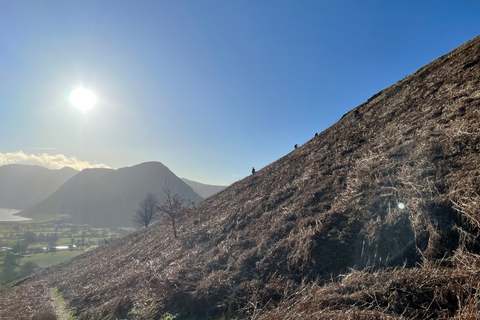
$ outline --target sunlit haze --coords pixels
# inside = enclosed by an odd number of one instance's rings
[[[69,99],[74,106],[79,109],[85,112],[92,108],[95,105],[97,101],[95,94],[91,91],[87,89],[81,87],[73,90],[69,93]]]
[[[20,159],[26,163],[43,163],[54,169],[66,162],[81,168],[90,166],[120,168],[150,161],[160,161],[178,176],[207,184],[228,185],[250,174],[252,167],[259,170],[300,146],[339,120],[343,115],[375,94],[474,37],[480,33],[480,1],[285,1],[279,0],[213,1],[123,1],[23,1],[1,1],[0,8],[0,120],[0,155],[4,155],[4,163],[11,163]]]

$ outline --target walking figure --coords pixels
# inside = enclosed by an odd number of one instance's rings
[[[354,112],[354,117],[352,121],[352,123],[354,123],[358,120],[359,112],[360,111],[356,110]]]
[[[256,172],[254,167],[252,167],[252,175],[256,173],[254,172]]]
[[[295,144],[294,147],[296,150],[298,146],[298,144]]]

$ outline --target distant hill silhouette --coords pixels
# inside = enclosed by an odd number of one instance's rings
[[[203,198],[207,198],[219,192],[227,187],[228,186],[210,185],[201,183],[186,179],[187,178],[180,178],[188,185],[198,194]]]
[[[100,168],[83,170],[67,182],[49,197],[31,208],[22,212],[21,216],[32,217],[46,215],[71,215],[71,222],[103,227],[132,226],[131,222],[134,210],[138,208],[139,202],[150,192],[160,194],[166,182],[170,184],[176,193],[187,199],[197,202],[203,199],[165,166],[159,162],[147,162],[141,164],[116,170]]]
[[[373,96],[316,137],[312,127],[312,139],[273,163],[195,205],[190,217],[178,226],[178,240],[174,237],[166,220],[100,248],[0,289],[0,318],[31,318],[35,313],[51,311],[46,291],[55,287],[79,318],[160,319],[167,313],[182,314],[181,319],[246,319],[269,320],[298,319],[476,319],[480,313],[478,297],[480,266],[480,37],[477,37]]]
[[[48,197],[69,179],[78,173],[74,168],[67,167],[57,170],[53,170],[34,165],[12,164],[0,166],[0,208],[8,208],[22,210],[34,205]]]

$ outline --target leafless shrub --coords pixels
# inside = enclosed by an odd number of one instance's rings
[[[179,194],[174,194],[172,187],[167,183],[166,183],[162,192],[162,198],[156,208],[160,215],[166,216],[171,222],[174,235],[175,238],[178,238],[177,233],[177,225],[179,221],[189,215],[189,210],[188,206],[192,203],[186,199],[182,198]]]
[[[157,209],[158,203],[157,196],[152,193],[148,193],[146,197],[140,202],[139,207],[134,213],[133,220],[134,224],[140,227],[147,227],[157,219]]]

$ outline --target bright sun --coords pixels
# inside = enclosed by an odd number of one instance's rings
[[[72,91],[69,95],[69,99],[74,106],[81,110],[85,112],[90,109],[96,104],[97,100],[95,94],[91,91],[87,89],[83,88],[77,88]]]

